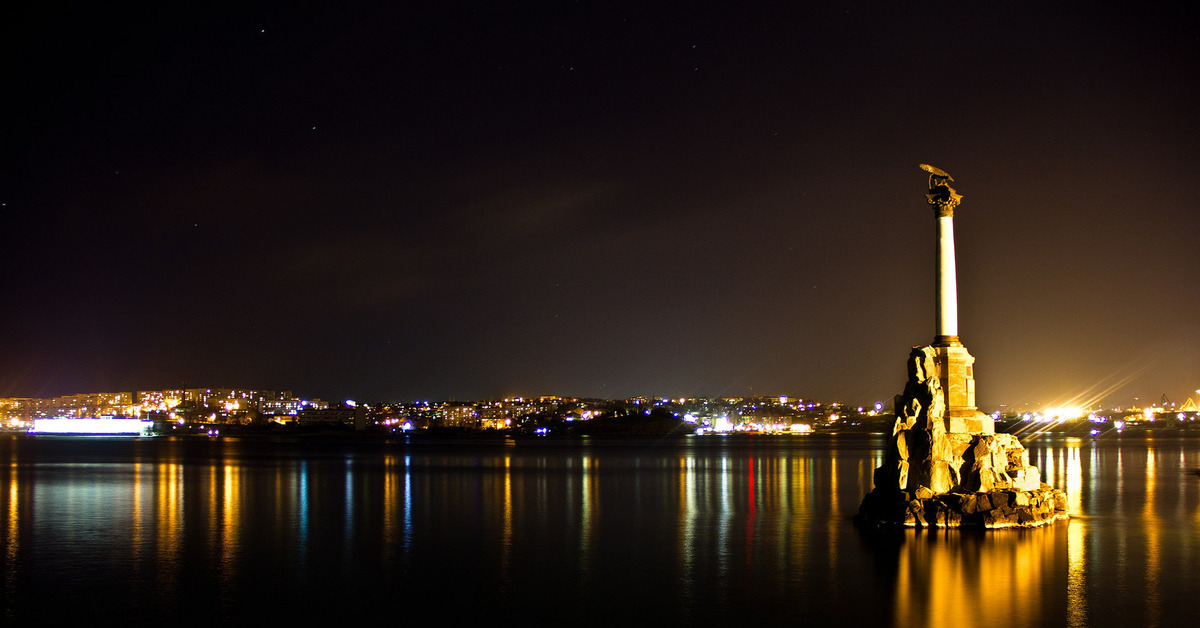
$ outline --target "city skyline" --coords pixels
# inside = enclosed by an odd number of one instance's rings
[[[859,413],[892,414],[892,400],[820,399],[812,396],[789,394],[757,394],[753,395],[672,397],[660,395],[638,395],[621,398],[607,398],[540,393],[482,398],[430,397],[401,399],[323,398],[287,390],[202,386],[146,390],[76,392],[52,397],[0,397],[0,418],[27,418],[31,416],[87,418],[104,415],[128,416],[168,412],[180,405],[195,408],[209,407],[232,414],[253,410],[265,415],[294,414],[305,408],[320,410],[334,408],[414,406],[525,404],[538,402],[643,404],[648,407],[663,405],[716,402],[757,404],[765,403],[814,408],[846,408]],[[994,407],[980,408],[993,417],[1031,416],[1078,419],[1095,413],[1152,411],[1147,417],[1164,412],[1196,412],[1196,399],[1189,395],[1184,399],[1135,399],[1130,403],[1090,396],[1081,396],[1056,405],[1046,403],[998,404]]]
[[[795,395],[862,403],[900,393],[908,349],[934,338],[934,225],[917,163],[933,163],[956,176],[960,334],[975,356],[980,408],[1030,403],[1182,401],[1200,387],[1200,214],[1196,204],[1198,44],[1189,19],[1172,7],[1091,6],[1086,13],[1022,2],[1001,7],[861,6],[649,8],[629,4],[496,7],[469,3],[424,9],[367,4],[336,8],[250,6],[21,8],[9,22],[4,48],[10,93],[0,194],[0,347],[0,397],[50,397],[90,390],[140,390],[202,382],[306,391],[325,399],[479,399],[538,394],[601,398]]]

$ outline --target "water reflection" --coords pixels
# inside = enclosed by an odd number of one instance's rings
[[[162,462],[156,465],[155,471],[147,480],[153,483],[152,509],[148,511],[153,520],[144,524],[155,531],[154,539],[150,548],[154,550],[157,567],[150,575],[154,588],[162,592],[164,600],[177,597],[179,589],[179,570],[184,509],[182,464],[172,462]],[[78,478],[82,482],[90,483],[87,478]],[[142,521],[135,521],[133,525],[143,525]],[[113,488],[119,490],[120,486],[116,484]],[[105,484],[95,484],[103,488]]]
[[[1082,627],[1087,626],[1088,609],[1087,600],[1086,551],[1087,525],[1086,520],[1076,516],[1067,523],[1068,580],[1067,585],[1067,625],[1071,627]]]
[[[863,534],[849,524],[879,462],[879,441],[860,439],[698,440],[673,442],[330,445],[225,441],[215,442],[84,443],[0,438],[0,496],[4,497],[0,555],[6,623],[19,623],[37,609],[52,619],[79,619],[59,599],[63,585],[78,606],[112,594],[111,581],[129,582],[131,590],[115,602],[141,617],[167,619],[188,612],[218,622],[268,605],[275,613],[321,600],[332,610],[344,598],[366,610],[372,600],[401,599],[411,607],[451,607],[483,617],[534,613],[548,622],[603,623],[833,622],[884,625],[1094,625],[1108,623],[1169,624],[1196,607],[1191,587],[1200,572],[1200,482],[1183,471],[1200,466],[1200,444],[1193,440],[1108,443],[1074,439],[1041,439],[1031,444],[1031,456],[1050,482],[1067,489],[1073,516],[1069,524],[1029,531]]]
[[[17,594],[17,566],[23,543],[20,514],[23,504],[21,491],[24,485],[19,476],[20,457],[11,443],[3,443],[4,458],[7,462],[0,477],[6,484],[3,488],[6,495],[4,514],[4,524],[2,537],[4,552],[3,576],[4,599],[13,599]],[[9,623],[14,620],[14,609],[7,603],[4,607],[4,616]]]
[[[1146,449],[1145,490],[1144,505],[1142,515],[1142,527],[1146,532],[1146,551],[1145,596],[1147,607],[1144,625],[1159,626],[1159,602],[1158,598],[1160,567],[1160,540],[1158,529],[1160,522],[1155,507],[1155,499],[1157,484],[1157,469],[1154,444],[1149,444]]]
[[[895,592],[895,624],[909,626],[969,625],[982,627],[1045,624],[1051,617],[1047,599],[1054,574],[1060,571],[1058,546],[1063,542],[1063,528],[1058,527],[1024,531],[1010,531],[999,534],[953,531],[929,532],[908,531],[898,554],[897,581]]]

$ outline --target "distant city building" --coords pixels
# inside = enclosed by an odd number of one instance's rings
[[[0,398],[0,420],[4,427],[13,428],[20,428],[28,425],[32,422],[31,414],[33,398]]]
[[[86,393],[46,399],[32,399],[31,418],[81,418],[103,416],[136,416],[139,411],[135,406],[133,393]]]
[[[258,411],[262,414],[266,415],[279,416],[283,415],[290,416],[296,416],[302,411],[309,406],[309,402],[305,400],[292,398],[285,398],[283,399],[263,399],[258,402]]]
[[[478,412],[473,404],[448,404],[439,408],[437,415],[438,424],[443,427],[478,428]]]
[[[154,411],[166,412],[178,405],[184,400],[186,394],[184,390],[180,389],[167,389],[169,390],[149,391],[137,391],[136,396],[137,401],[142,407],[143,411],[149,412]]]
[[[345,427],[352,427],[356,429],[365,429],[366,410],[362,405],[355,407],[347,407],[316,409],[305,409],[300,411],[297,416],[297,423],[303,427],[325,426],[332,427],[336,426]]]
[[[143,417],[182,422],[249,423],[256,417],[282,415],[295,418],[303,409],[324,410],[330,408],[327,401],[295,399],[291,391],[220,388],[187,388],[108,393],[84,393],[51,398],[0,398],[0,421],[5,428],[29,427],[36,418],[87,418],[105,416],[136,418]]]

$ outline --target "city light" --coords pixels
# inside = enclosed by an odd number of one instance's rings
[[[1088,413],[1084,408],[1069,406],[1061,407],[1049,407],[1044,410],[1042,414],[1045,418],[1045,422],[1051,422],[1056,421],[1060,423],[1064,422],[1069,419],[1081,418]]]
[[[121,418],[106,416],[97,418],[42,418],[34,419],[30,432],[36,434],[108,435],[149,435],[153,426],[153,422],[148,420]]]

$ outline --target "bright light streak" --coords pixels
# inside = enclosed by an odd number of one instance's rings
[[[1081,393],[1062,404],[1063,407],[1082,407],[1086,408],[1100,405],[1104,399],[1112,395],[1150,368],[1151,364],[1147,363],[1138,367],[1133,367],[1126,375],[1120,375],[1120,371],[1105,377]]]
[[[45,434],[109,435],[149,435],[153,426],[153,422],[148,420],[108,417],[74,419],[66,418],[42,418],[34,419],[34,425],[30,432]]]
[[[1061,423],[1068,419],[1081,418],[1087,413],[1084,408],[1067,406],[1065,407],[1053,407],[1047,408],[1043,411],[1043,415],[1049,420],[1055,420]]]

